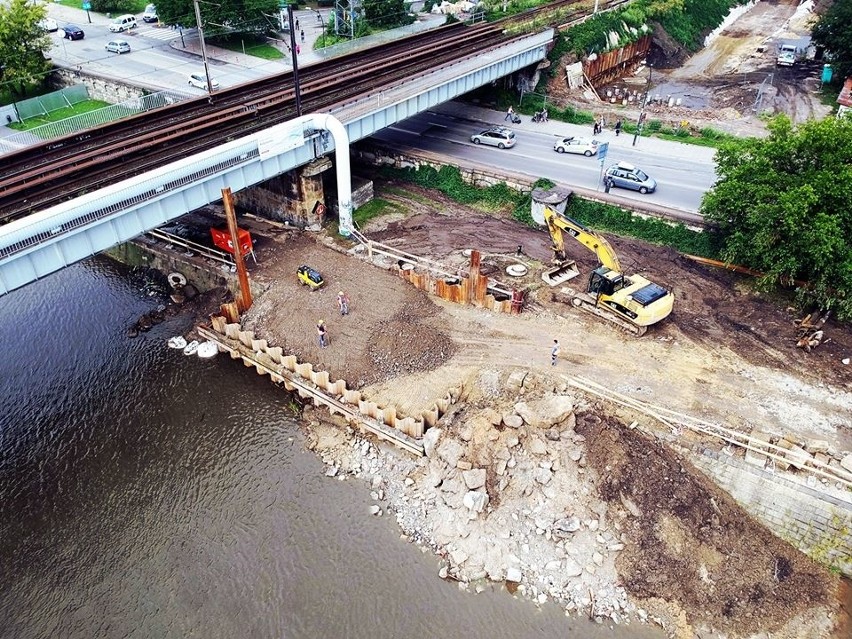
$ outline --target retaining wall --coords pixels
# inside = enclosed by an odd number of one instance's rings
[[[121,103],[125,101],[142,97],[147,92],[142,88],[130,85],[106,78],[91,76],[84,72],[56,67],[51,77],[51,81],[55,86],[64,87],[81,84],[85,85],[88,89],[90,99],[102,100],[111,104]]]
[[[419,440],[428,428],[435,425],[439,419],[460,396],[461,388],[451,389],[429,410],[416,417],[400,415],[395,406],[382,406],[363,397],[359,390],[348,389],[345,379],[332,381],[328,372],[314,369],[312,363],[300,362],[295,356],[285,354],[282,348],[270,346],[265,339],[256,339],[253,331],[243,331],[238,323],[228,323],[224,317],[213,317],[211,323],[211,330],[226,340],[242,345],[238,356],[251,354],[251,359],[243,357],[246,366],[254,366],[251,360],[255,360],[263,366],[256,366],[259,374],[270,372],[290,373],[310,383],[333,399],[364,418],[396,430],[408,437]]]
[[[852,578],[852,493],[847,500],[829,495],[819,489],[821,483],[817,481],[810,487],[753,466],[742,460],[723,453],[703,449],[692,456],[692,461],[721,487],[731,494],[738,503],[779,537],[806,553],[814,560],[838,570],[845,576]]]

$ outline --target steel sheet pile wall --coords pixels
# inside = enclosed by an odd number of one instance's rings
[[[651,36],[647,35],[632,43],[617,49],[598,54],[595,60],[582,62],[585,75],[596,89],[609,83],[621,77],[634,69],[645,60],[650,49],[651,41]]]
[[[499,300],[493,295],[488,292],[489,278],[480,273],[480,252],[472,251],[468,277],[452,278],[435,276],[428,272],[419,272],[415,269],[402,269],[398,271],[401,278],[418,288],[449,301],[461,304],[469,304],[498,312],[516,314],[521,313],[523,296],[518,292],[512,291],[513,297]]]
[[[357,421],[369,430],[414,452],[422,453],[422,445],[419,441],[426,429],[435,425],[439,419],[460,396],[462,388],[452,388],[429,410],[417,417],[400,415],[395,406],[382,406],[375,402],[363,398],[360,391],[348,389],[345,380],[332,381],[328,372],[314,370],[312,363],[299,362],[295,356],[284,354],[283,348],[270,346],[265,339],[256,339],[252,331],[243,331],[238,323],[229,323],[225,317],[213,317],[211,323],[212,331],[198,328],[203,335],[216,341],[220,350],[229,352],[234,359],[242,358],[244,366],[255,367],[260,375],[269,374],[273,380],[283,384],[287,390],[298,392],[301,397],[309,397],[317,404],[325,405],[331,412],[340,414],[350,421]]]

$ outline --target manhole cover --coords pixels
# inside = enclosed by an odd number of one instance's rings
[[[509,276],[516,277],[522,277],[528,273],[528,268],[521,264],[513,264],[506,267],[506,272]]]

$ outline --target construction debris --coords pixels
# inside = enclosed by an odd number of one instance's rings
[[[831,314],[830,310],[825,313],[822,317],[819,317],[819,312],[817,309],[800,320],[795,320],[798,327],[797,334],[797,341],[796,346],[803,349],[807,352],[819,345],[824,341],[824,332],[822,329]]]

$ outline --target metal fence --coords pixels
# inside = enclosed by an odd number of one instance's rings
[[[88,99],[88,88],[83,85],[75,85],[44,95],[17,102],[16,107],[18,115],[22,121],[33,117],[46,115],[53,111],[72,106]]]
[[[27,131],[14,134],[0,139],[0,153],[32,144],[41,139],[53,139],[127,117],[159,108],[195,97],[183,92],[168,90],[131,99],[121,103],[112,105],[55,122],[36,127]],[[86,87],[80,86],[85,91]]]

